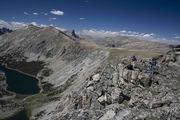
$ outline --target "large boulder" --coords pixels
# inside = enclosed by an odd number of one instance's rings
[[[93,74],[92,79],[93,81],[98,82],[100,79],[100,74],[99,73],[94,75]]]
[[[123,77],[123,73],[125,66],[124,64],[118,64],[119,77],[123,78],[121,77]]]
[[[164,101],[153,101],[150,106],[150,108],[156,108],[163,107],[165,105],[169,106],[172,102],[168,100]]]
[[[82,103],[82,108],[90,108],[91,104],[91,101],[92,97],[89,92],[90,91],[85,91],[87,90],[83,91],[81,94],[82,101],[81,105]]]
[[[123,77],[122,78],[128,81],[131,81],[132,71],[133,70],[124,69],[123,73]]]
[[[114,110],[109,110],[98,120],[113,120],[116,114]]]
[[[150,87],[152,82],[152,76],[148,73],[143,73],[141,72],[138,76],[138,78],[140,82],[140,84],[144,87]]]
[[[117,72],[116,72],[114,73],[113,74],[113,83],[112,84],[117,87],[118,85],[118,78],[119,76]]]
[[[122,103],[124,99],[121,93],[121,90],[119,88],[115,88],[113,92],[112,90],[111,96],[112,98],[112,102],[115,103]]]
[[[133,72],[132,70],[132,74],[131,79],[133,80],[137,80],[138,79],[139,71],[138,70],[134,70]]]
[[[172,52],[168,54],[163,58],[162,62],[166,62],[167,63],[172,62],[176,62],[176,54],[173,52]]]
[[[98,100],[102,105],[111,104],[112,103],[112,99],[110,95],[109,94],[105,94],[101,96],[98,98]]]

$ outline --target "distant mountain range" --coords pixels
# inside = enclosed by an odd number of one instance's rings
[[[7,33],[9,33],[13,31],[14,30],[11,30],[7,28],[6,28],[2,27],[4,28],[0,28],[0,35]]]

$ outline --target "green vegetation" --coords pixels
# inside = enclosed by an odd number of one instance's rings
[[[48,102],[49,101],[48,97],[44,94],[40,94],[42,93],[38,94],[37,94],[29,97],[25,99],[24,104],[25,102],[25,108],[28,116],[31,116],[31,110],[38,107],[42,106],[43,104]]]
[[[160,55],[161,54],[150,51],[138,50],[129,49],[121,48],[123,49],[117,48],[106,48],[106,50],[108,50],[110,54],[109,55],[109,59],[110,61],[113,60],[117,59],[117,57],[132,56],[133,55],[140,56],[144,58],[150,58],[154,56]]]
[[[124,100],[123,103],[125,106],[126,107],[128,107],[128,101],[126,100]]]

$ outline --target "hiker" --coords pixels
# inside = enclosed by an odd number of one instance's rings
[[[136,56],[132,56],[131,59],[133,68],[134,70],[137,60]]]
[[[154,74],[156,69],[156,65],[157,63],[155,58],[153,58],[149,60],[149,70],[151,74]]]

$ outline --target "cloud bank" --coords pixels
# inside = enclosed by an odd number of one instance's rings
[[[85,36],[89,36],[93,38],[102,38],[100,39],[107,37],[113,37],[124,36],[136,38],[144,40],[154,41],[167,43],[172,44],[180,44],[180,41],[178,41],[180,38],[179,36],[176,36],[176,40],[175,38],[169,39],[164,38],[160,37],[154,33],[143,33],[132,31],[123,30],[119,31],[110,31],[102,30],[90,29],[88,30],[87,29],[77,32],[82,36],[87,35]]]
[[[142,33],[131,31],[122,30],[120,31],[108,31],[102,30],[91,29],[87,30],[84,30],[80,31],[80,34],[84,35],[88,35],[89,36],[102,38],[103,37],[109,37],[124,36],[129,36],[136,37],[147,38],[151,38],[155,37],[155,34],[153,33]]]

